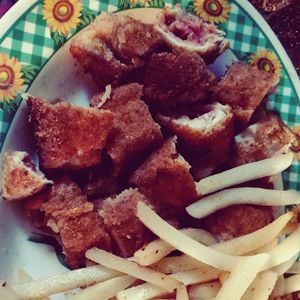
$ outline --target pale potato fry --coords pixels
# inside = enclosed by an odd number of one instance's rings
[[[264,227],[256,231],[234,239],[228,241],[213,245],[212,248],[227,254],[236,255],[242,255],[254,250],[265,245],[269,243],[273,240],[281,233],[282,229],[286,226],[293,216],[293,212],[287,212],[279,217],[271,223]]]
[[[86,252],[86,257],[91,260],[96,262],[106,267],[132,276],[136,278],[156,285],[165,289],[170,292],[174,291],[179,285],[180,287],[180,282],[173,278],[165,274],[152,270],[152,269],[140,266],[134,262],[128,260],[124,258],[119,257],[113,254],[103,250],[96,248],[92,248]]]
[[[257,275],[257,277],[254,282],[253,289],[253,299],[258,300],[268,300],[274,288],[278,278],[278,274],[272,271],[266,270]]]
[[[245,257],[239,261],[231,273],[228,278],[224,283],[216,297],[215,300],[239,300],[245,292],[257,275],[263,268],[269,259],[269,255],[265,254],[257,254],[259,255],[249,257]]]
[[[251,187],[243,187],[239,188],[227,189],[222,191],[205,197],[187,207],[186,206],[186,210],[192,217],[200,219],[205,217],[219,210],[233,205],[244,204],[258,205],[271,206],[282,206],[289,205],[300,204],[300,193],[292,190],[289,191],[275,190]]]
[[[285,284],[283,275],[281,276],[279,276],[275,286],[273,290],[270,298],[272,299],[280,295],[283,295],[285,291],[285,287],[284,283]]]
[[[50,277],[46,279],[34,281],[27,283],[16,285],[11,286],[15,292],[20,299],[35,298],[44,297],[49,295],[58,293],[74,289],[83,286],[87,286],[107,280],[117,276],[121,276],[121,273],[99,266],[94,266],[92,267],[84,268],[71,271],[63,274]]]
[[[288,271],[294,264],[298,257],[298,253],[291,258],[285,262],[271,269],[273,271],[277,273],[279,277],[281,275],[282,275]]]
[[[274,240],[261,247],[247,253],[245,254],[248,255],[254,255],[262,253],[264,253],[273,249],[278,245],[278,240],[276,237]]]
[[[293,160],[293,153],[284,154],[275,156],[274,157],[251,163],[239,166],[221,173],[210,176],[203,179],[196,184],[198,195],[204,195],[235,185],[252,180],[274,175],[280,173],[291,165]]]
[[[180,287],[176,289],[176,300],[189,300],[189,297],[186,286],[182,285]]]
[[[287,271],[287,273],[294,274],[299,274],[300,272],[300,262],[298,261],[296,262],[295,262],[293,266]]]
[[[139,264],[143,266],[148,266],[160,260],[164,257],[170,253],[175,250],[171,245],[160,239],[158,239],[151,242],[141,249],[135,252],[134,257],[135,261]],[[185,229],[181,229],[180,231],[195,240],[205,245],[211,245],[217,242],[216,241],[215,238],[208,232],[202,229],[189,228]]]
[[[218,269],[225,270],[229,271],[233,269],[239,261],[240,257],[225,254],[203,245],[187,236],[178,230],[173,227],[156,214],[152,209],[142,202],[140,201],[137,205],[137,216],[144,225],[163,240],[171,245],[175,248],[184,253],[202,262],[212,266]]]
[[[204,283],[190,286],[188,290],[190,299],[192,300],[197,299],[211,299],[215,298],[219,291],[221,287],[221,286],[220,282],[216,281],[212,282],[206,283]]]
[[[0,299],[11,300],[19,300],[19,297],[17,295],[10,286],[7,282],[1,279],[0,280]]]
[[[130,299],[138,300],[151,299],[157,297],[165,296],[168,292],[164,289],[149,283],[145,283],[138,286],[136,286],[120,292],[116,295],[118,300],[132,300]],[[198,270],[193,270],[182,272],[175,273],[170,276],[175,278],[186,286],[189,285],[206,282],[218,279],[218,275],[222,272],[211,269],[209,272],[205,272]]]
[[[107,300],[111,298],[117,294],[120,291],[125,289],[136,281],[136,278],[132,277],[133,276],[125,275],[127,276],[123,276],[110,279],[101,283],[99,283],[82,290],[82,291],[75,295],[71,296],[66,299],[70,300]]]
[[[298,274],[289,277],[285,279],[284,278],[285,293],[283,294],[287,294],[295,292],[300,291],[300,274]]]
[[[281,242],[278,246],[271,250],[267,252],[270,256],[270,258],[264,269],[265,270],[272,268],[281,264],[287,261],[299,253],[300,245],[300,227],[298,227],[298,229],[294,232],[291,235]]]
[[[224,284],[224,283],[228,278],[230,274],[229,272],[223,272],[225,273],[221,273],[219,276],[219,280],[222,285]]]

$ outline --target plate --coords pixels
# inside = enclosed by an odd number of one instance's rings
[[[166,5],[173,5],[172,1],[152,0],[44,0],[44,2],[32,0],[20,0],[0,21],[0,144],[3,152],[11,150],[26,150],[36,158],[26,112],[26,106],[22,99],[23,93],[28,92],[34,95],[49,98],[60,98],[82,106],[87,106],[89,98],[96,93],[97,88],[88,76],[83,74],[74,64],[68,50],[71,37],[87,25],[102,11],[107,11],[130,15],[145,22],[152,22],[159,9]],[[232,1],[222,0],[181,1],[183,7],[192,12],[217,23],[219,28],[225,31],[232,47],[208,67],[221,77],[232,62],[238,60],[254,64],[270,72],[279,72],[282,77],[275,93],[270,96],[266,109],[279,115],[290,127],[300,122],[300,83],[296,72],[290,60],[275,35],[265,21],[247,1],[243,0]],[[15,272],[20,266],[36,279],[63,272],[66,270],[55,254],[53,247],[45,245],[36,235],[37,231],[23,218],[18,205],[0,201],[0,276],[14,282]],[[289,170],[283,173],[283,184],[286,189],[300,189],[300,166],[296,162]],[[50,18],[55,12],[69,19],[62,27]],[[1,89],[1,84],[14,77],[13,89]],[[71,5],[74,9],[68,10]]]

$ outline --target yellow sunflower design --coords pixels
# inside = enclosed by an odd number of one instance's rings
[[[198,15],[204,19],[205,20],[212,23],[222,23],[226,22],[229,18],[229,13],[231,9],[231,8],[227,0],[194,0],[195,9]]]
[[[81,21],[80,17],[83,6],[80,0],[44,0],[43,13],[45,19],[51,31],[56,32],[60,34],[67,35],[71,29],[76,29],[77,26]]]
[[[300,125],[296,125],[289,128],[295,133],[295,140],[292,144],[291,146],[291,150],[294,151],[294,156],[299,162],[300,160]]]
[[[10,58],[7,54],[0,53],[0,102],[7,102],[15,99],[18,92],[22,90],[24,82],[22,75],[21,69],[22,67],[18,60],[14,57]]]
[[[252,65],[257,67],[258,69],[263,70],[267,72],[271,72],[276,74],[280,76],[282,67],[277,57],[274,53],[275,52],[268,50],[264,49],[260,49],[257,53],[251,55],[250,58],[249,63]]]

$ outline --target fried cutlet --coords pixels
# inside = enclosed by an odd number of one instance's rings
[[[250,233],[259,229],[267,225],[273,221],[272,208],[268,207],[264,208],[255,206],[243,205],[235,205],[221,210],[209,216],[203,220],[203,227],[211,233],[221,240],[227,240]]]
[[[97,96],[92,99],[92,104],[99,108],[98,101],[100,104],[100,108],[109,110],[114,113],[114,127],[109,136],[107,151],[109,155],[114,163],[116,174],[124,173],[133,168],[164,140],[163,139],[160,129],[160,127],[153,119],[146,104],[141,99],[143,87],[140,85],[135,83],[118,87],[112,89],[108,99],[103,103],[101,95]]]
[[[278,75],[266,72],[241,62],[234,62],[230,67],[226,74],[214,89],[213,92],[213,99],[224,104],[228,104],[233,108],[233,112],[235,116],[237,129],[242,129],[246,127],[253,113],[263,100],[264,98],[271,89],[275,87],[279,80]]]
[[[106,228],[111,235],[113,241],[117,249],[116,250],[121,256],[126,257],[132,256],[136,250],[140,249],[147,241],[147,235],[150,236],[148,230],[136,216],[137,201],[142,201],[148,203],[144,195],[140,193],[137,189],[130,189],[125,190],[114,198],[108,198],[104,200],[99,211],[100,216],[103,218]]]
[[[235,150],[231,160],[231,166],[237,166],[271,157],[277,153],[283,153],[289,151],[290,146],[296,139],[295,135],[282,121],[279,117],[270,115],[250,126],[241,133],[235,137]]]
[[[144,96],[147,103],[155,108],[159,110],[168,110],[176,108],[177,106],[190,104],[199,101],[207,100],[210,91],[215,83],[215,76],[208,70],[204,61],[195,53],[181,49],[171,52],[154,53],[151,57],[145,69],[144,84]]]
[[[72,55],[83,68],[86,72],[90,73],[97,84],[99,88],[103,88],[108,84],[120,84],[125,76],[129,77],[129,73],[142,67],[146,57],[162,44],[162,38],[159,33],[154,30],[152,25],[142,23],[130,17],[103,12],[95,21],[73,39],[71,44],[70,51]]]
[[[214,103],[205,106],[201,106],[198,112],[194,111],[191,115],[187,114],[175,116],[168,116],[158,115],[157,119],[161,126],[166,129],[172,134],[178,136],[179,147],[180,151],[192,166],[192,172],[196,180],[200,179],[219,165],[225,162],[228,158],[233,145],[234,139],[233,116],[231,109],[228,105],[222,105],[218,103]]]
[[[69,266],[73,268],[77,268],[83,264],[85,260],[84,254],[87,249],[96,246],[107,250],[111,250],[111,246],[110,237],[104,227],[103,222],[98,214],[93,211],[94,207],[93,203],[87,201],[86,197],[78,186],[68,177],[64,176],[56,180],[50,188],[43,192],[27,200],[24,206],[25,215],[31,219],[34,225],[38,225],[39,228],[46,229],[51,229],[56,235],[63,248],[63,251],[66,256],[66,260]]]
[[[161,147],[161,148],[152,153],[149,157],[133,174],[130,179],[130,182],[138,187],[141,192],[151,201],[153,202],[155,207],[159,210],[169,207],[168,209],[174,209],[183,208],[194,201],[196,199],[197,195],[193,179],[189,172],[190,166],[176,150],[176,139],[170,137]]]
[[[33,195],[39,192],[53,182],[45,177],[43,173],[37,170],[33,162],[30,158],[28,153],[23,151],[12,151],[4,154],[3,162],[2,181],[2,195],[4,199],[9,200],[19,200]]]
[[[61,102],[54,104],[49,104],[43,99],[31,97],[28,101],[29,115],[30,122],[33,126],[36,141],[41,164],[45,169],[54,169],[59,168],[72,169],[89,167],[90,166],[100,164],[102,159],[102,149],[106,147],[107,138],[113,124],[113,114],[108,111],[91,108],[86,108],[78,107],[66,102]]]

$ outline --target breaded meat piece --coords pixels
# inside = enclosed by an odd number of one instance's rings
[[[125,76],[137,69],[143,66],[145,58],[157,48],[161,45],[162,41],[160,34],[153,30],[153,26],[148,24],[144,24],[130,17],[109,13],[103,12],[100,16],[96,17],[95,21],[72,39],[70,51],[75,60],[83,67],[86,72],[90,73],[97,84],[99,88],[103,88],[108,84],[120,84]]]
[[[250,233],[255,231],[267,225],[273,221],[272,208],[258,208],[257,206],[241,205],[236,205],[221,210],[211,215],[203,220],[203,227],[211,233],[221,240],[227,240]]]
[[[237,166],[271,157],[276,154],[288,152],[292,144],[296,139],[295,135],[283,122],[279,117],[271,115],[250,126],[241,133],[235,137],[235,150],[231,160],[231,166]]]
[[[45,177],[43,173],[37,170],[33,162],[30,158],[28,153],[23,151],[13,151],[11,152],[6,152],[4,155],[2,165],[2,197],[6,200],[19,200],[33,195],[39,192],[53,182]]]
[[[145,68],[144,85],[144,93],[145,99],[150,105],[159,110],[164,110],[173,109],[177,106],[205,100],[207,99],[210,91],[215,83],[215,76],[208,70],[206,65],[202,58],[195,53],[181,49],[170,52],[154,53]]]
[[[229,46],[229,41],[225,39],[225,33],[217,28],[213,23],[210,23],[199,17],[189,13],[182,9],[181,5],[178,4],[173,7],[166,7],[157,14],[157,18],[154,27],[165,39],[167,44],[172,48],[177,48],[181,50],[187,50],[195,52],[208,62],[212,62],[218,56],[226,50]]]
[[[196,199],[197,195],[195,184],[192,177],[189,172],[190,166],[176,150],[176,139],[170,137],[161,147],[161,148],[152,153],[149,157],[132,175],[130,179],[130,182],[138,187],[141,192],[153,203],[155,207],[159,210],[169,207],[168,209],[174,209],[183,208],[191,203]]]
[[[187,114],[176,116],[170,116],[158,115],[157,119],[161,126],[169,131],[172,135],[176,135],[178,137],[179,147],[180,151],[192,166],[192,172],[196,180],[198,180],[205,176],[208,171],[213,169],[227,160],[232,149],[234,141],[233,116],[231,109],[228,105],[222,105],[218,103],[214,103],[205,106],[201,106],[199,110],[195,110],[191,115]]]
[[[48,104],[44,99],[30,97],[28,101],[29,115],[30,122],[33,126],[41,164],[46,169],[54,169],[59,168],[72,169],[89,167],[101,163],[102,157],[102,150],[106,145],[108,135],[113,125],[113,115],[110,111],[99,110],[92,108],[86,108],[78,107],[66,102],[61,102],[54,104]]]
[[[92,99],[92,104],[99,108],[109,110],[114,113],[114,128],[110,135],[107,147],[107,151],[115,166],[115,173],[118,174],[126,172],[138,165],[140,161],[144,158],[163,141],[163,138],[160,129],[160,127],[153,119],[146,104],[141,100],[142,90],[142,86],[138,84],[134,83],[114,88],[113,88],[108,98],[104,103],[101,99],[103,95],[97,96]],[[100,102],[99,105],[95,103]]]
[[[66,261],[71,268],[77,268],[85,263],[85,252],[90,248],[96,246],[107,250],[111,250],[111,244],[110,237],[106,231],[103,222],[98,214],[93,211],[94,207],[93,203],[89,202],[78,186],[68,177],[64,176],[56,180],[52,186],[47,190],[33,197],[28,199],[24,206],[25,215],[31,219],[34,225],[42,229],[48,228],[54,232],[62,246],[64,253],[66,257]]]
[[[233,109],[237,124],[242,129],[246,127],[254,111],[260,104],[271,89],[275,87],[279,81],[278,75],[260,70],[245,63],[241,62],[234,62],[230,67],[225,75],[215,88],[213,92],[213,100],[230,105]]]
[[[137,203],[140,201],[147,203],[146,197],[137,190],[139,189],[130,189],[125,190],[114,198],[108,198],[103,201],[99,214],[103,218],[106,228],[111,235],[112,239],[115,244],[117,253],[124,257],[129,257],[133,255],[135,251],[141,248],[147,241],[147,236],[149,236],[149,231],[136,216]]]

